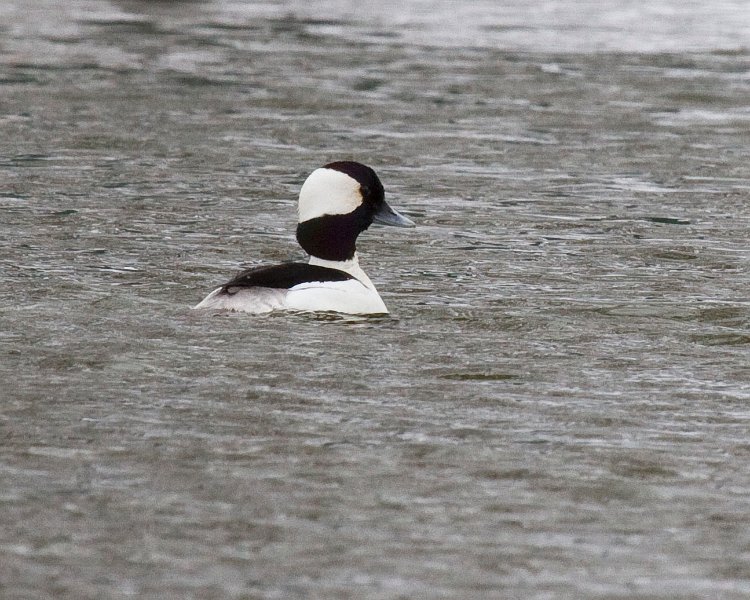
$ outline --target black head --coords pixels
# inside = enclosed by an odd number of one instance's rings
[[[356,251],[356,240],[359,234],[367,229],[374,221],[392,225],[413,226],[411,222],[391,209],[386,202],[383,185],[374,170],[367,166],[353,161],[336,161],[315,170],[307,179],[300,193],[299,212],[300,220],[297,230],[297,238],[301,246],[311,255],[328,260],[350,260]]]

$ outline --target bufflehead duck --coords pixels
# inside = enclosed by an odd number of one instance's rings
[[[359,234],[367,229],[373,222],[400,227],[415,227],[413,222],[393,209],[385,202],[383,186],[373,169],[357,162],[341,161],[330,163],[312,172],[299,191],[297,241],[310,256],[309,263],[289,263],[250,269],[242,272],[230,281],[210,293],[195,309],[219,309],[263,313],[277,309],[304,311],[331,311],[350,314],[387,314],[388,310],[370,279],[359,266],[355,243]]]

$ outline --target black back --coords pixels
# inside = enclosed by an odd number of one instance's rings
[[[248,269],[242,272],[222,287],[222,293],[234,294],[241,288],[261,287],[279,289],[289,289],[302,283],[337,281],[344,281],[355,278],[345,272],[335,269],[304,263],[285,263],[278,265]]]

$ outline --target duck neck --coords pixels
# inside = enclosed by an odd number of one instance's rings
[[[351,259],[345,260],[329,260],[310,255],[309,264],[329,268],[336,269],[347,273],[361,282],[367,287],[374,290],[375,288],[371,281],[359,265],[358,256],[356,251]]]
[[[299,243],[305,251],[314,256],[333,261],[344,261],[351,260],[356,250],[356,241],[359,234],[368,228],[372,221],[372,216],[364,205],[347,214],[324,215],[300,222],[297,227],[296,236]]]

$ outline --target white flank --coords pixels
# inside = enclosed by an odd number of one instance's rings
[[[287,290],[255,287],[237,290],[234,294],[221,294],[222,288],[218,288],[211,292],[207,297],[193,308],[197,309],[232,310],[259,314],[270,312],[276,309],[286,308],[285,301]]]
[[[304,283],[290,289],[285,299],[287,307],[292,310],[309,311],[331,311],[349,314],[387,314],[388,310],[377,292],[367,287],[357,280],[349,280],[345,281]]]

